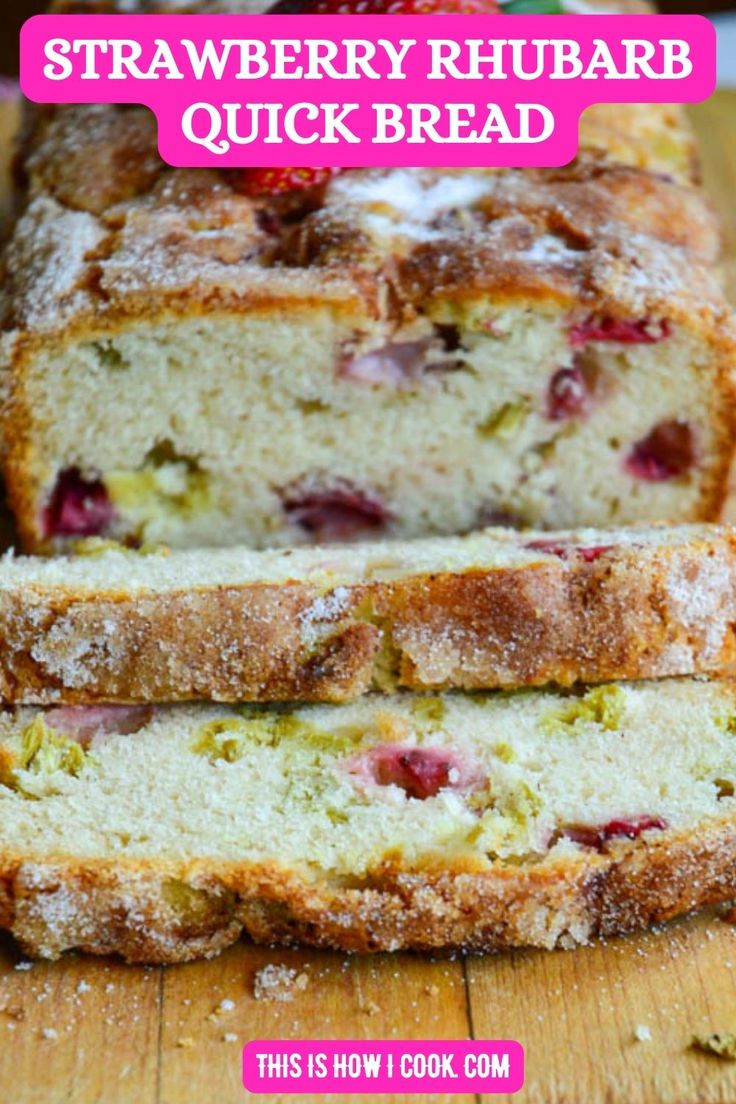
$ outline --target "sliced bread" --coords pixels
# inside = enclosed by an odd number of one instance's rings
[[[101,711],[92,722],[86,710],[17,711],[0,715],[0,925],[14,932],[28,953],[53,958],[72,946],[149,962],[171,962],[215,953],[245,932],[257,940],[308,943],[357,951],[452,948],[559,947],[630,930],[736,894],[736,693],[733,683],[691,680],[605,685],[575,695],[534,691],[512,694],[371,696],[351,705],[274,709],[206,705]]]
[[[233,701],[346,700],[373,688],[472,689],[646,678],[723,671],[736,661],[736,532],[715,526],[662,527],[541,534],[495,529],[463,537],[264,552],[236,549],[134,552],[111,548],[95,540],[82,543],[88,555],[47,559],[6,557],[0,561],[0,700],[15,703],[166,702],[196,699]]]

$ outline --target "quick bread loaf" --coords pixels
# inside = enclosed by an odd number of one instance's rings
[[[29,954],[52,959],[73,948],[162,964],[215,954],[240,937],[358,951],[572,947],[736,897],[735,532],[712,524],[724,507],[736,425],[736,332],[717,277],[718,229],[699,189],[690,133],[679,107],[597,106],[582,120],[580,156],[555,170],[172,170],[158,159],[154,119],[138,106],[40,108],[27,122],[18,160],[19,218],[2,260],[3,471],[24,548],[51,558],[5,556],[0,566],[0,921]],[[254,12],[267,6],[250,0],[59,0],[56,12]]]
[[[241,543],[257,548],[374,537],[405,538],[467,531],[494,522],[541,528],[715,519],[723,504],[734,429],[734,329],[714,271],[719,237],[707,204],[693,184],[692,142],[678,109],[615,105],[595,110],[583,128],[580,157],[568,168],[536,171],[366,170],[305,178],[244,173],[170,170],[157,158],[155,121],[144,109],[84,106],[41,111],[24,144],[25,207],[4,258],[5,478],[26,550],[50,552],[88,535],[185,547]]]

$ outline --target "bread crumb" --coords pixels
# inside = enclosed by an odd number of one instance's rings
[[[24,971],[31,970],[34,964],[32,961],[23,961],[15,964],[14,969],[17,971]]]
[[[221,1016],[235,1010],[235,1002],[229,999],[223,999],[207,1017],[207,1021],[215,1023],[218,1022]]]
[[[652,1039],[652,1034],[651,1029],[646,1025],[640,1024],[635,1027],[634,1032],[635,1039],[640,1042],[650,1042]]]
[[[440,993],[440,988],[435,984],[425,986],[425,993],[432,997],[437,997]]]
[[[176,1045],[180,1048],[190,1048],[194,1047],[195,1043],[194,1039],[188,1036],[186,1037],[180,1037],[177,1041]]]
[[[724,1059],[736,1060],[736,1034],[721,1032],[715,1032],[708,1034],[693,1035],[691,1043],[693,1048],[709,1053]]]
[[[232,1043],[237,1041],[237,1035],[232,1032],[223,1033],[222,1040],[227,1043]]]
[[[373,1001],[368,1001],[361,1006],[361,1011],[365,1014],[371,1016],[377,1015],[381,1010],[379,1005]]]
[[[308,974],[304,972],[297,973],[295,969],[282,964],[270,964],[255,973],[254,980],[254,995],[256,999],[277,1002],[289,1002],[293,1000],[296,992],[305,990],[309,982]]]
[[[53,1040],[58,1038],[58,1031],[53,1028],[44,1028],[41,1033],[44,1039]]]

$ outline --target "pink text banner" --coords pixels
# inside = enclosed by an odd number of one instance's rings
[[[307,167],[428,166],[560,166],[577,154],[579,114],[598,102],[696,102],[708,98],[715,86],[715,31],[701,16],[595,15],[508,15],[466,16],[78,16],[36,16],[24,25],[21,36],[21,86],[25,96],[39,103],[138,103],[151,108],[158,120],[160,154],[177,167],[303,166]]]
[[[524,1049],[517,1041],[326,1041],[252,1041],[243,1050],[243,1085],[251,1093],[308,1095],[312,1101],[317,1094],[339,1093],[341,1099],[352,1094],[435,1094],[439,1093],[516,1094],[524,1084]]]

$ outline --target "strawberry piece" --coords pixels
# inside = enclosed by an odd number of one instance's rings
[[[391,343],[380,348],[346,360],[340,366],[338,376],[357,382],[375,385],[388,385],[399,386],[403,383],[414,380],[422,375],[430,342],[425,340],[410,342]]]
[[[283,500],[284,508],[291,523],[299,526],[310,534],[319,542],[345,541],[367,531],[377,531],[382,529],[389,519],[388,511],[378,498],[356,488],[347,481],[342,480],[329,487],[322,489],[297,486],[286,490]]]
[[[334,176],[345,170],[338,168],[305,168],[283,167],[281,168],[252,168],[243,170],[239,180],[238,189],[241,193],[252,198],[281,196],[296,191],[300,191],[323,186]]]
[[[644,815],[632,820],[615,819],[602,826],[573,826],[564,830],[562,835],[576,843],[600,851],[604,851],[606,842],[614,838],[620,838],[637,839],[644,831],[655,830],[664,830],[669,826],[663,818]]]
[[[546,415],[551,421],[560,421],[578,417],[586,413],[589,408],[592,396],[591,391],[591,381],[587,376],[582,366],[578,365],[569,368],[560,369],[553,376],[548,387]]]
[[[434,747],[405,747],[390,744],[375,747],[350,762],[348,768],[351,774],[366,781],[382,786],[394,785],[403,790],[408,797],[421,800],[436,796],[440,791],[448,788],[467,791],[483,788],[486,784],[486,780],[473,765],[463,761],[459,755],[451,750]]]
[[[634,445],[624,462],[625,469],[636,478],[651,482],[660,482],[683,476],[691,469],[695,461],[695,449],[692,431],[688,423],[680,420],[667,420],[656,425],[647,436]]]
[[[501,9],[496,0],[280,0],[268,9],[268,14],[289,14],[293,15],[306,14],[375,14],[379,15],[392,14],[412,15],[429,14],[498,14]]]
[[[77,468],[71,468],[61,472],[42,516],[44,534],[46,538],[76,536],[81,537],[102,535],[115,518],[115,510],[103,482],[98,479],[85,479]]]
[[[590,342],[615,342],[623,344],[653,344],[665,339],[671,335],[671,325],[667,319],[662,319],[656,322],[648,318],[636,320],[624,320],[607,317],[597,319],[593,315],[570,329],[569,338],[572,347],[583,347]]]
[[[338,368],[338,377],[370,385],[401,387],[418,381],[427,376],[437,376],[455,369],[458,363],[456,359],[446,357],[443,350],[438,350],[431,337],[414,341],[394,342],[354,357],[347,358]],[[444,349],[448,349],[448,344],[443,340]],[[453,347],[459,348],[459,343]]]
[[[496,0],[279,0],[268,9],[267,14],[301,15],[306,14],[369,14],[377,15],[396,14],[409,15],[432,14],[498,14],[501,10]],[[345,171],[339,168],[255,168],[243,170],[238,190],[252,198],[281,196],[291,192],[324,186],[332,176]]]
[[[572,556],[578,556],[588,563],[592,563],[607,552],[612,550],[615,546],[611,545],[602,545],[583,547],[566,544],[549,540],[540,539],[529,543],[525,547],[530,550],[543,552],[566,559]]]
[[[410,797],[420,800],[435,796],[442,790],[449,786],[452,767],[452,757],[446,753],[433,749],[423,749],[415,748],[407,750],[389,748],[380,749],[373,757],[373,764],[375,780],[380,785],[397,785]]]
[[[153,714],[151,705],[93,705],[89,706],[68,706],[49,709],[43,717],[49,727],[87,747],[95,737],[131,734],[137,732],[149,722]]]
[[[614,546],[610,545],[601,545],[574,549],[576,553],[587,563],[595,562],[599,558],[607,552],[612,550]]]

